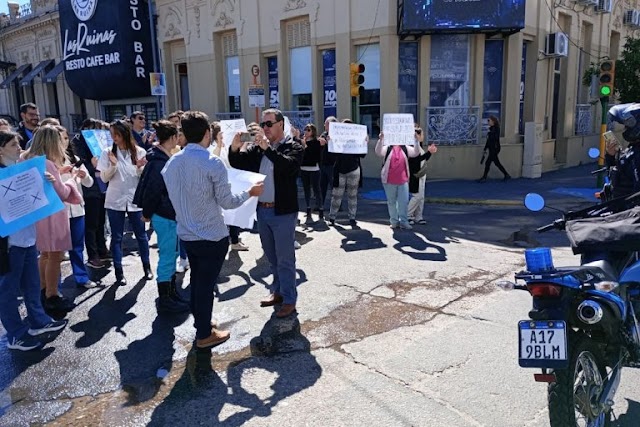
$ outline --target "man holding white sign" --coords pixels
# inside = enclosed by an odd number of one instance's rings
[[[303,146],[285,134],[285,119],[280,110],[267,108],[262,114],[261,130],[257,131],[254,145],[250,147],[244,146],[237,135],[234,139],[229,152],[229,160],[232,167],[266,175],[264,191],[260,197],[257,210],[258,228],[263,249],[271,265],[273,277],[272,294],[265,300],[261,301],[261,307],[281,306],[276,313],[276,317],[283,318],[296,313],[297,291],[296,287],[295,229],[298,211],[297,182],[304,151]]]
[[[211,143],[211,135],[209,121],[207,115],[198,111],[189,111],[183,114],[181,124],[187,143],[186,147],[169,159],[162,172],[169,196],[176,213],[178,235],[185,245],[191,267],[191,305],[196,331],[196,347],[200,349],[209,349],[229,340],[230,332],[212,328],[211,322],[215,284],[228,250],[228,231],[220,209],[233,209],[238,207],[251,197],[260,196],[264,188],[262,184],[253,185],[249,190],[233,195],[228,179],[227,169],[219,158],[209,153],[207,149]]]
[[[335,225],[336,217],[346,188],[348,203],[348,212],[349,222],[352,227],[356,227],[357,195],[361,180],[360,159],[366,156],[368,149],[368,135],[366,126],[354,124],[347,118],[343,123],[333,122],[329,124],[329,133],[328,137],[329,147],[329,152],[334,153],[335,160],[329,219],[330,225]]]

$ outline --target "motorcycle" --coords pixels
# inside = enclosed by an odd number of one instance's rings
[[[538,368],[541,372],[533,374],[535,381],[548,383],[548,403],[550,426],[555,427],[582,426],[597,427],[610,426],[615,393],[620,382],[622,367],[640,367],[640,259],[633,247],[640,248],[640,206],[640,193],[628,197],[616,199],[577,211],[564,213],[561,218],[537,230],[543,232],[554,229],[567,231],[574,253],[582,255],[581,266],[555,267],[549,247],[525,250],[526,270],[515,274],[515,282],[507,281],[498,284],[503,290],[525,290],[532,296],[533,306],[528,319],[518,322],[519,344],[519,366],[526,368]],[[541,211],[546,201],[538,194],[528,194],[524,203],[530,211]],[[629,235],[621,239],[619,230],[623,230]],[[637,235],[630,231],[635,223],[638,230]]]
[[[611,166],[605,166],[601,168],[591,172],[591,175],[604,175],[603,185],[601,190],[595,193],[595,197],[603,203],[609,201],[613,199],[613,189],[610,176],[611,172]],[[599,149],[595,148],[591,148],[588,152],[589,157],[592,159],[599,159],[601,155]]]

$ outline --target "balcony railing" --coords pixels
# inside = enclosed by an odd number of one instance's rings
[[[589,135],[594,133],[594,113],[595,109],[593,105],[589,104],[576,104],[575,131],[575,135]]]
[[[427,125],[427,131],[426,135],[427,141],[442,145],[455,145],[478,144],[481,136],[481,111],[479,106],[472,106],[468,107],[430,107],[425,109],[425,122]]]

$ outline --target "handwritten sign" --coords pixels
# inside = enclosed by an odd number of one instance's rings
[[[414,145],[416,141],[415,136],[414,118],[412,114],[383,114],[384,145]]]
[[[0,168],[0,236],[5,237],[18,231],[30,225],[63,209],[64,205],[58,196],[52,184],[44,179],[45,163],[45,156],[40,156],[6,168]]]
[[[368,150],[367,131],[367,127],[364,125],[345,123],[331,122],[329,129],[329,152],[347,154],[366,154]]]
[[[224,120],[220,121],[221,130],[222,136],[222,140],[224,145],[220,152],[220,157],[223,161],[227,167],[229,167],[228,154],[228,148],[231,144],[235,135],[239,132],[247,132],[247,128],[244,119],[237,119],[233,120]]]
[[[228,210],[222,209],[225,224],[237,226],[246,229],[252,229],[256,216],[256,212],[258,201],[258,197],[250,197],[245,203],[236,209]],[[232,168],[228,168],[228,179],[231,186],[231,191],[235,194],[245,191],[255,184],[264,181],[265,175],[255,173]]]
[[[100,157],[103,151],[108,148],[111,148],[113,144],[113,140],[111,134],[109,130],[82,130],[81,132],[93,156]]]

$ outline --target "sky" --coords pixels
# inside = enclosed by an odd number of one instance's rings
[[[7,4],[10,3],[6,0],[0,0],[0,13],[8,13],[8,8]],[[13,3],[17,3],[21,5],[29,3],[29,0],[14,0],[10,2]]]

